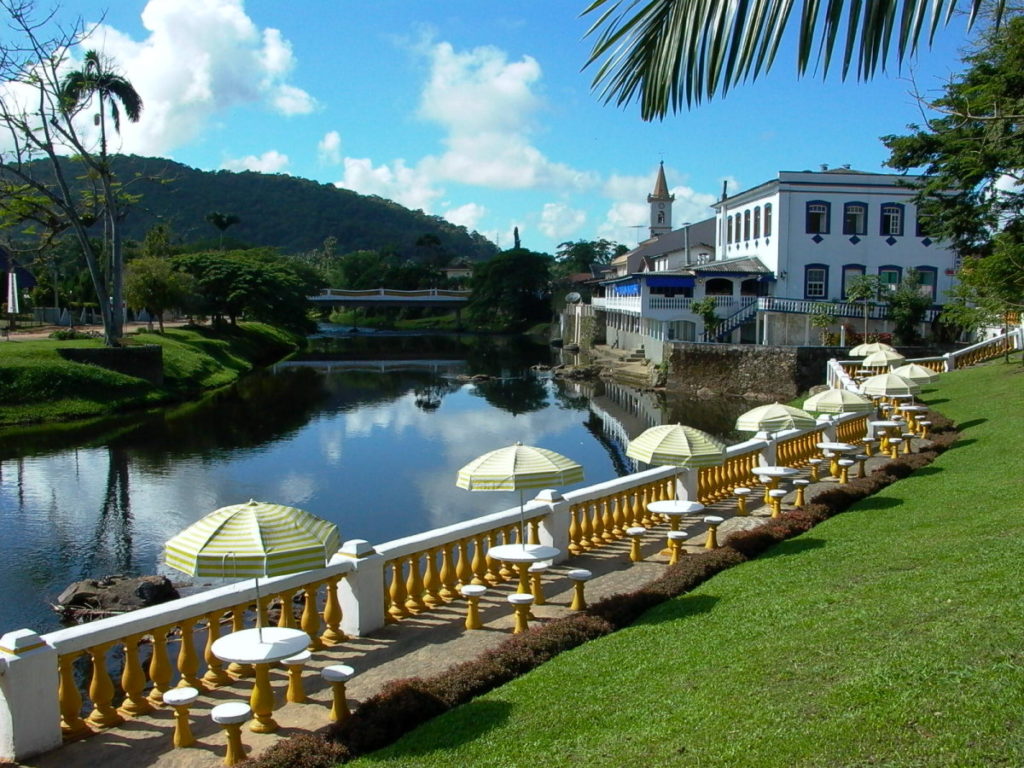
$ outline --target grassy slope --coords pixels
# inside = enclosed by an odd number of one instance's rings
[[[721,574],[697,590],[651,611],[633,627],[563,655],[521,679],[440,718],[358,764],[421,766],[619,766],[637,761],[650,766],[1011,766],[1024,765],[1024,602],[1020,601],[1022,516],[1020,438],[1024,425],[1024,375],[1019,367],[998,363],[948,375],[925,398],[965,428],[961,442],[930,466],[759,559]]]
[[[230,383],[259,363],[279,358],[295,345],[295,339],[280,331],[260,324],[247,324],[218,334],[206,329],[168,329],[165,334],[141,333],[130,336],[131,343],[158,344],[163,347],[165,383],[163,387],[156,387],[143,380],[94,366],[69,362],[58,356],[57,347],[99,347],[99,340],[54,341],[25,341],[0,345],[0,426],[26,422],[59,421],[93,417],[175,401]]]

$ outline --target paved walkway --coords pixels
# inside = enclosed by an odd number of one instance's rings
[[[370,636],[352,639],[315,655],[303,676],[309,701],[303,704],[284,703],[285,671],[276,668],[270,673],[278,704],[274,716],[281,727],[275,734],[255,734],[243,728],[243,741],[250,756],[256,755],[281,738],[327,727],[331,693],[317,671],[328,664],[347,663],[358,672],[346,687],[351,708],[380,690],[388,681],[414,676],[432,676],[457,663],[471,659],[509,637],[514,619],[505,597],[516,589],[515,580],[490,588],[480,603],[485,629],[467,632],[463,626],[465,603],[461,600],[388,626]],[[167,708],[26,761],[23,765],[39,768],[90,768],[107,765],[156,766],[162,768],[212,768],[221,765],[225,752],[225,734],[209,720],[209,709],[222,702],[248,698],[252,683],[250,678],[203,693],[191,710],[191,723],[197,742],[192,748],[172,750],[173,713]],[[662,524],[645,535],[643,551],[646,559],[636,564],[629,561],[629,540],[618,541],[554,567],[543,577],[547,604],[532,607],[537,623],[569,614],[573,586],[565,573],[574,568],[587,568],[595,574],[585,589],[589,603],[613,594],[633,591],[657,577],[668,562],[662,552],[667,526]],[[768,510],[754,498],[748,517],[736,516],[735,504],[729,499],[712,506],[706,512],[727,518],[718,531],[720,542],[732,531],[756,526],[768,519]],[[684,519],[683,528],[691,533],[686,551],[700,552],[706,538],[702,515]],[[808,501],[820,489],[836,485],[833,479],[807,488]],[[876,457],[868,461],[868,470],[889,459]]]

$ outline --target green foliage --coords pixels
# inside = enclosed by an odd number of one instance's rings
[[[951,293],[952,301],[944,306],[942,320],[974,332],[984,325],[1004,325],[1010,321],[1010,316],[1024,311],[1024,227],[1024,222],[1018,221],[994,237],[993,250],[988,256],[965,259],[958,275],[958,282]]]
[[[894,325],[894,334],[900,344],[912,344],[919,341],[918,325],[923,321],[926,312],[931,306],[931,297],[921,292],[919,276],[916,270],[910,269],[905,274],[900,284],[893,290],[886,294],[886,300],[889,306],[888,314]]]
[[[397,254],[374,251],[357,251],[335,257],[326,271],[325,278],[330,287],[357,290],[375,289],[383,287],[399,290],[411,290],[438,287],[444,282],[440,271],[429,263],[400,258]]]
[[[878,300],[882,286],[879,275],[860,274],[848,280],[845,287],[847,299],[853,302],[862,301],[864,313],[864,334],[868,334],[868,318],[871,302]]]
[[[608,265],[615,258],[630,250],[624,245],[603,238],[595,241],[582,240],[562,242],[558,247],[555,256],[556,263],[553,269],[555,279],[561,279],[576,273],[589,272],[592,264]]]
[[[545,294],[548,289],[550,262],[550,257],[524,249],[512,249],[501,253],[476,267],[471,281],[472,295],[467,311],[471,319],[483,326],[510,330],[528,327],[535,320],[545,319],[547,312]]]
[[[192,290],[193,280],[190,275],[174,269],[167,259],[155,257],[142,257],[128,263],[125,279],[125,295],[128,306],[134,310],[144,309],[158,317],[160,330],[163,331],[163,313],[168,310],[183,306]]]
[[[717,314],[716,298],[710,295],[698,300],[694,300],[691,304],[691,311],[700,317],[704,325],[705,335],[711,336],[723,320]]]
[[[307,316],[309,305],[307,297],[316,293],[321,287],[321,281],[312,268],[295,259],[281,256],[268,249],[187,254],[173,258],[174,267],[192,275],[198,300],[194,313],[210,316],[216,321],[226,318],[233,324],[243,318],[267,323],[298,331],[308,330],[312,325]]]

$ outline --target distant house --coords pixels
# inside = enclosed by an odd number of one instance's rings
[[[604,319],[608,344],[625,348],[643,348],[647,357],[658,362],[664,353],[661,344],[679,339],[794,345],[816,344],[818,331],[811,328],[810,316],[826,302],[838,332],[845,322],[860,330],[863,306],[846,302],[846,286],[855,275],[877,274],[884,285],[896,287],[911,268],[920,275],[921,289],[933,301],[932,319],[955,281],[955,254],[928,235],[918,219],[907,177],[854,171],[848,168],[779,173],[778,177],[714,203],[715,217],[674,230],[670,228],[673,197],[668,194],[663,168],[659,168],[654,190],[648,197],[651,213],[650,237],[613,262],[592,305]],[[700,317],[691,311],[692,301],[714,295],[720,325],[709,334]],[[872,311],[870,330],[891,330],[880,307]]]
[[[467,280],[472,277],[473,270],[471,266],[453,266],[441,268],[441,272],[450,280],[459,281]]]

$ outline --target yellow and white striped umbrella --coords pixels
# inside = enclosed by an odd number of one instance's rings
[[[875,406],[870,399],[849,390],[838,388],[824,390],[809,397],[803,403],[804,409],[818,413],[840,414],[849,413],[864,413],[872,411]]]
[[[677,424],[652,427],[646,430],[630,442],[626,452],[627,456],[654,465],[668,465],[684,467],[698,467],[718,464],[724,457],[725,445],[707,433],[692,427]]]
[[[816,422],[815,418],[805,411],[795,407],[777,403],[757,407],[746,412],[739,416],[736,423],[736,429],[740,431],[761,432],[777,432],[788,429],[801,429],[815,426]]]
[[[892,346],[882,342],[870,342],[857,345],[849,350],[849,355],[864,357],[879,351],[896,351]]]
[[[459,470],[456,486],[472,491],[509,491],[546,488],[578,482],[583,480],[583,469],[581,465],[556,452],[541,448],[517,444],[492,451],[473,460]]]
[[[872,353],[865,357],[861,363],[862,367],[871,368],[887,368],[893,365],[897,365],[904,362],[905,357],[897,352],[888,350],[882,350]]]
[[[873,376],[865,380],[861,386],[862,392],[867,395],[878,397],[888,397],[899,395],[917,394],[920,390],[920,385],[892,373],[886,373]]]
[[[915,383],[922,384],[929,383],[935,381],[940,376],[937,372],[916,363],[909,363],[893,369],[892,373]]]
[[[196,577],[240,578],[274,576],[322,568],[328,559],[340,546],[340,535],[336,525],[303,510],[275,504],[251,500],[246,503],[223,507],[205,516],[166,542],[165,559],[167,565]]]

